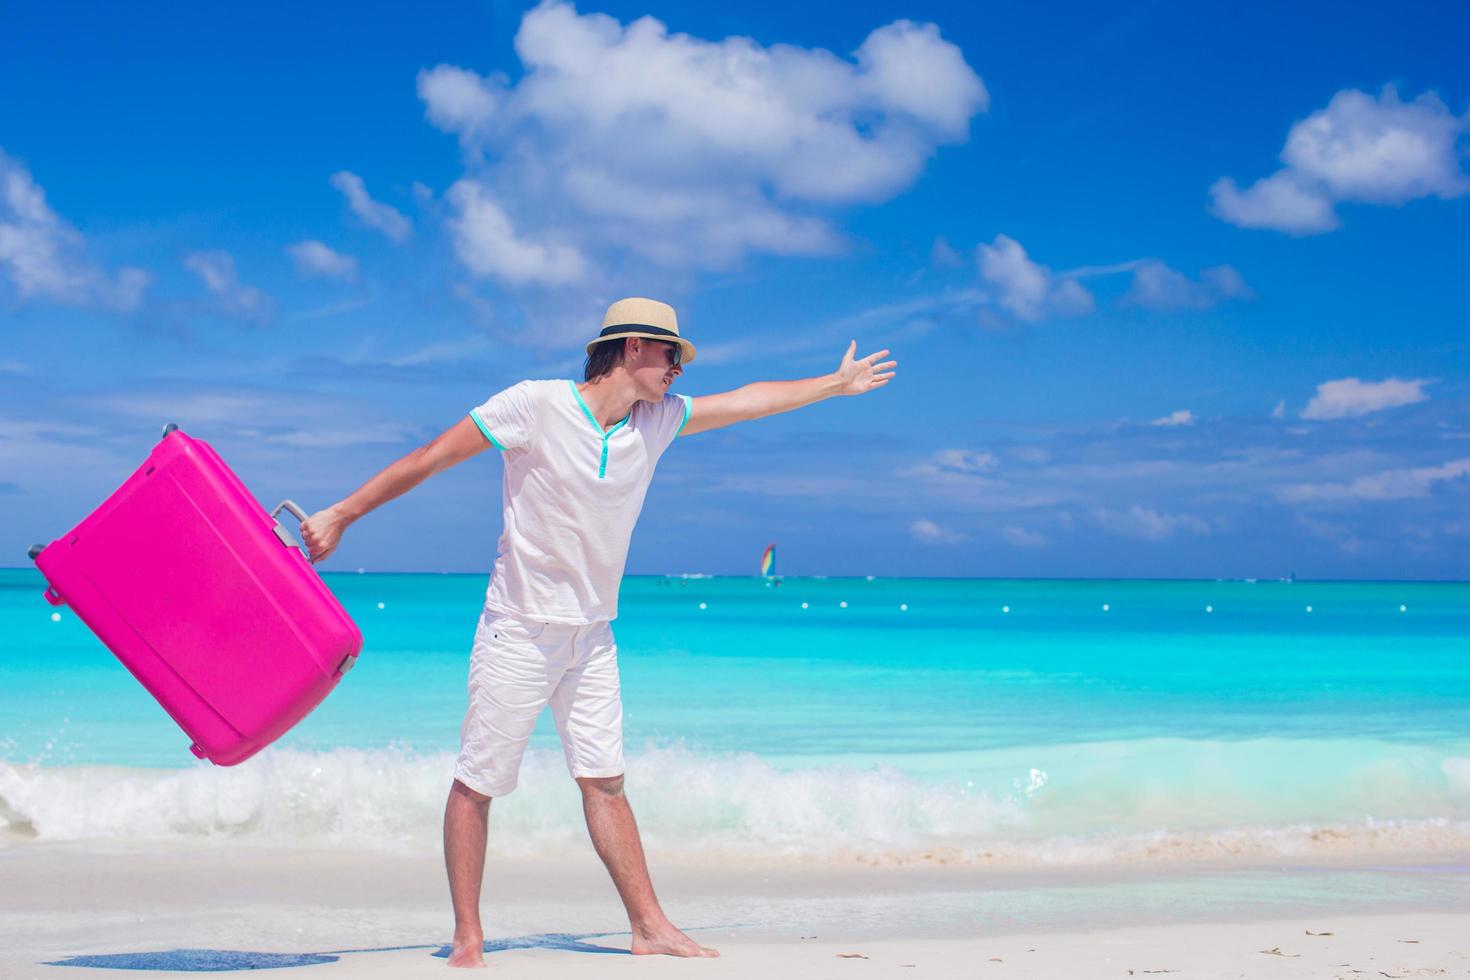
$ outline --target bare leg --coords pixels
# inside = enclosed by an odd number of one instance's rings
[[[602,778],[581,777],[577,779],[582,791],[585,818],[594,846],[607,867],[628,913],[632,934],[631,952],[635,954],[665,954],[690,957],[711,957],[720,955],[716,950],[699,946],[670,922],[660,907],[652,887],[636,822],[623,790],[623,776]]]
[[[446,806],[444,825],[444,851],[455,920],[455,926],[449,965],[453,967],[486,967],[483,955],[483,932],[480,920],[479,905],[486,850],[488,819],[491,798],[473,791],[456,779],[452,785]]]

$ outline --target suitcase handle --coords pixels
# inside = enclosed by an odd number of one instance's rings
[[[276,535],[287,548],[299,548],[309,561],[310,555],[304,545],[300,544],[280,522],[278,516],[281,510],[285,509],[297,518],[298,522],[303,523],[308,519],[308,515],[293,500],[285,499],[274,507],[269,513],[274,523],[273,529]]]

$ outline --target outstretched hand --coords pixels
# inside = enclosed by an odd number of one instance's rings
[[[840,393],[846,395],[862,394],[887,384],[895,376],[896,360],[877,363],[891,352],[886,349],[859,359],[853,359],[857,346],[855,340],[850,343],[835,374],[840,386]]]

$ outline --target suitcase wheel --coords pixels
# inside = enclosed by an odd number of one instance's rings
[[[48,587],[43,595],[47,602],[53,606],[59,607],[65,605],[64,599],[57,593],[53,587]]]
[[[190,751],[196,758],[203,759],[206,757],[204,752],[196,743],[189,746]]]

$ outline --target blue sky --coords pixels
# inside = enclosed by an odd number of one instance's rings
[[[702,354],[678,385],[691,395],[830,370],[848,339],[895,350],[901,373],[884,391],[677,442],[662,462],[630,554],[629,571],[747,573],[772,540],[788,574],[1420,578],[1464,579],[1470,571],[1470,294],[1464,289],[1470,216],[1470,72],[1463,51],[1470,15],[1456,5],[1293,5],[1281,11],[1218,5],[778,5],[718,13],[673,3],[512,5],[117,6],[10,4],[0,46],[0,445],[1,563],[20,564],[26,545],[62,534],[134,469],[166,420],[214,444],[267,505],[286,495],[320,508],[519,378],[571,376],[608,300],[646,294],[670,300]],[[329,568],[488,570],[499,529],[500,463],[487,452],[353,526]]]

